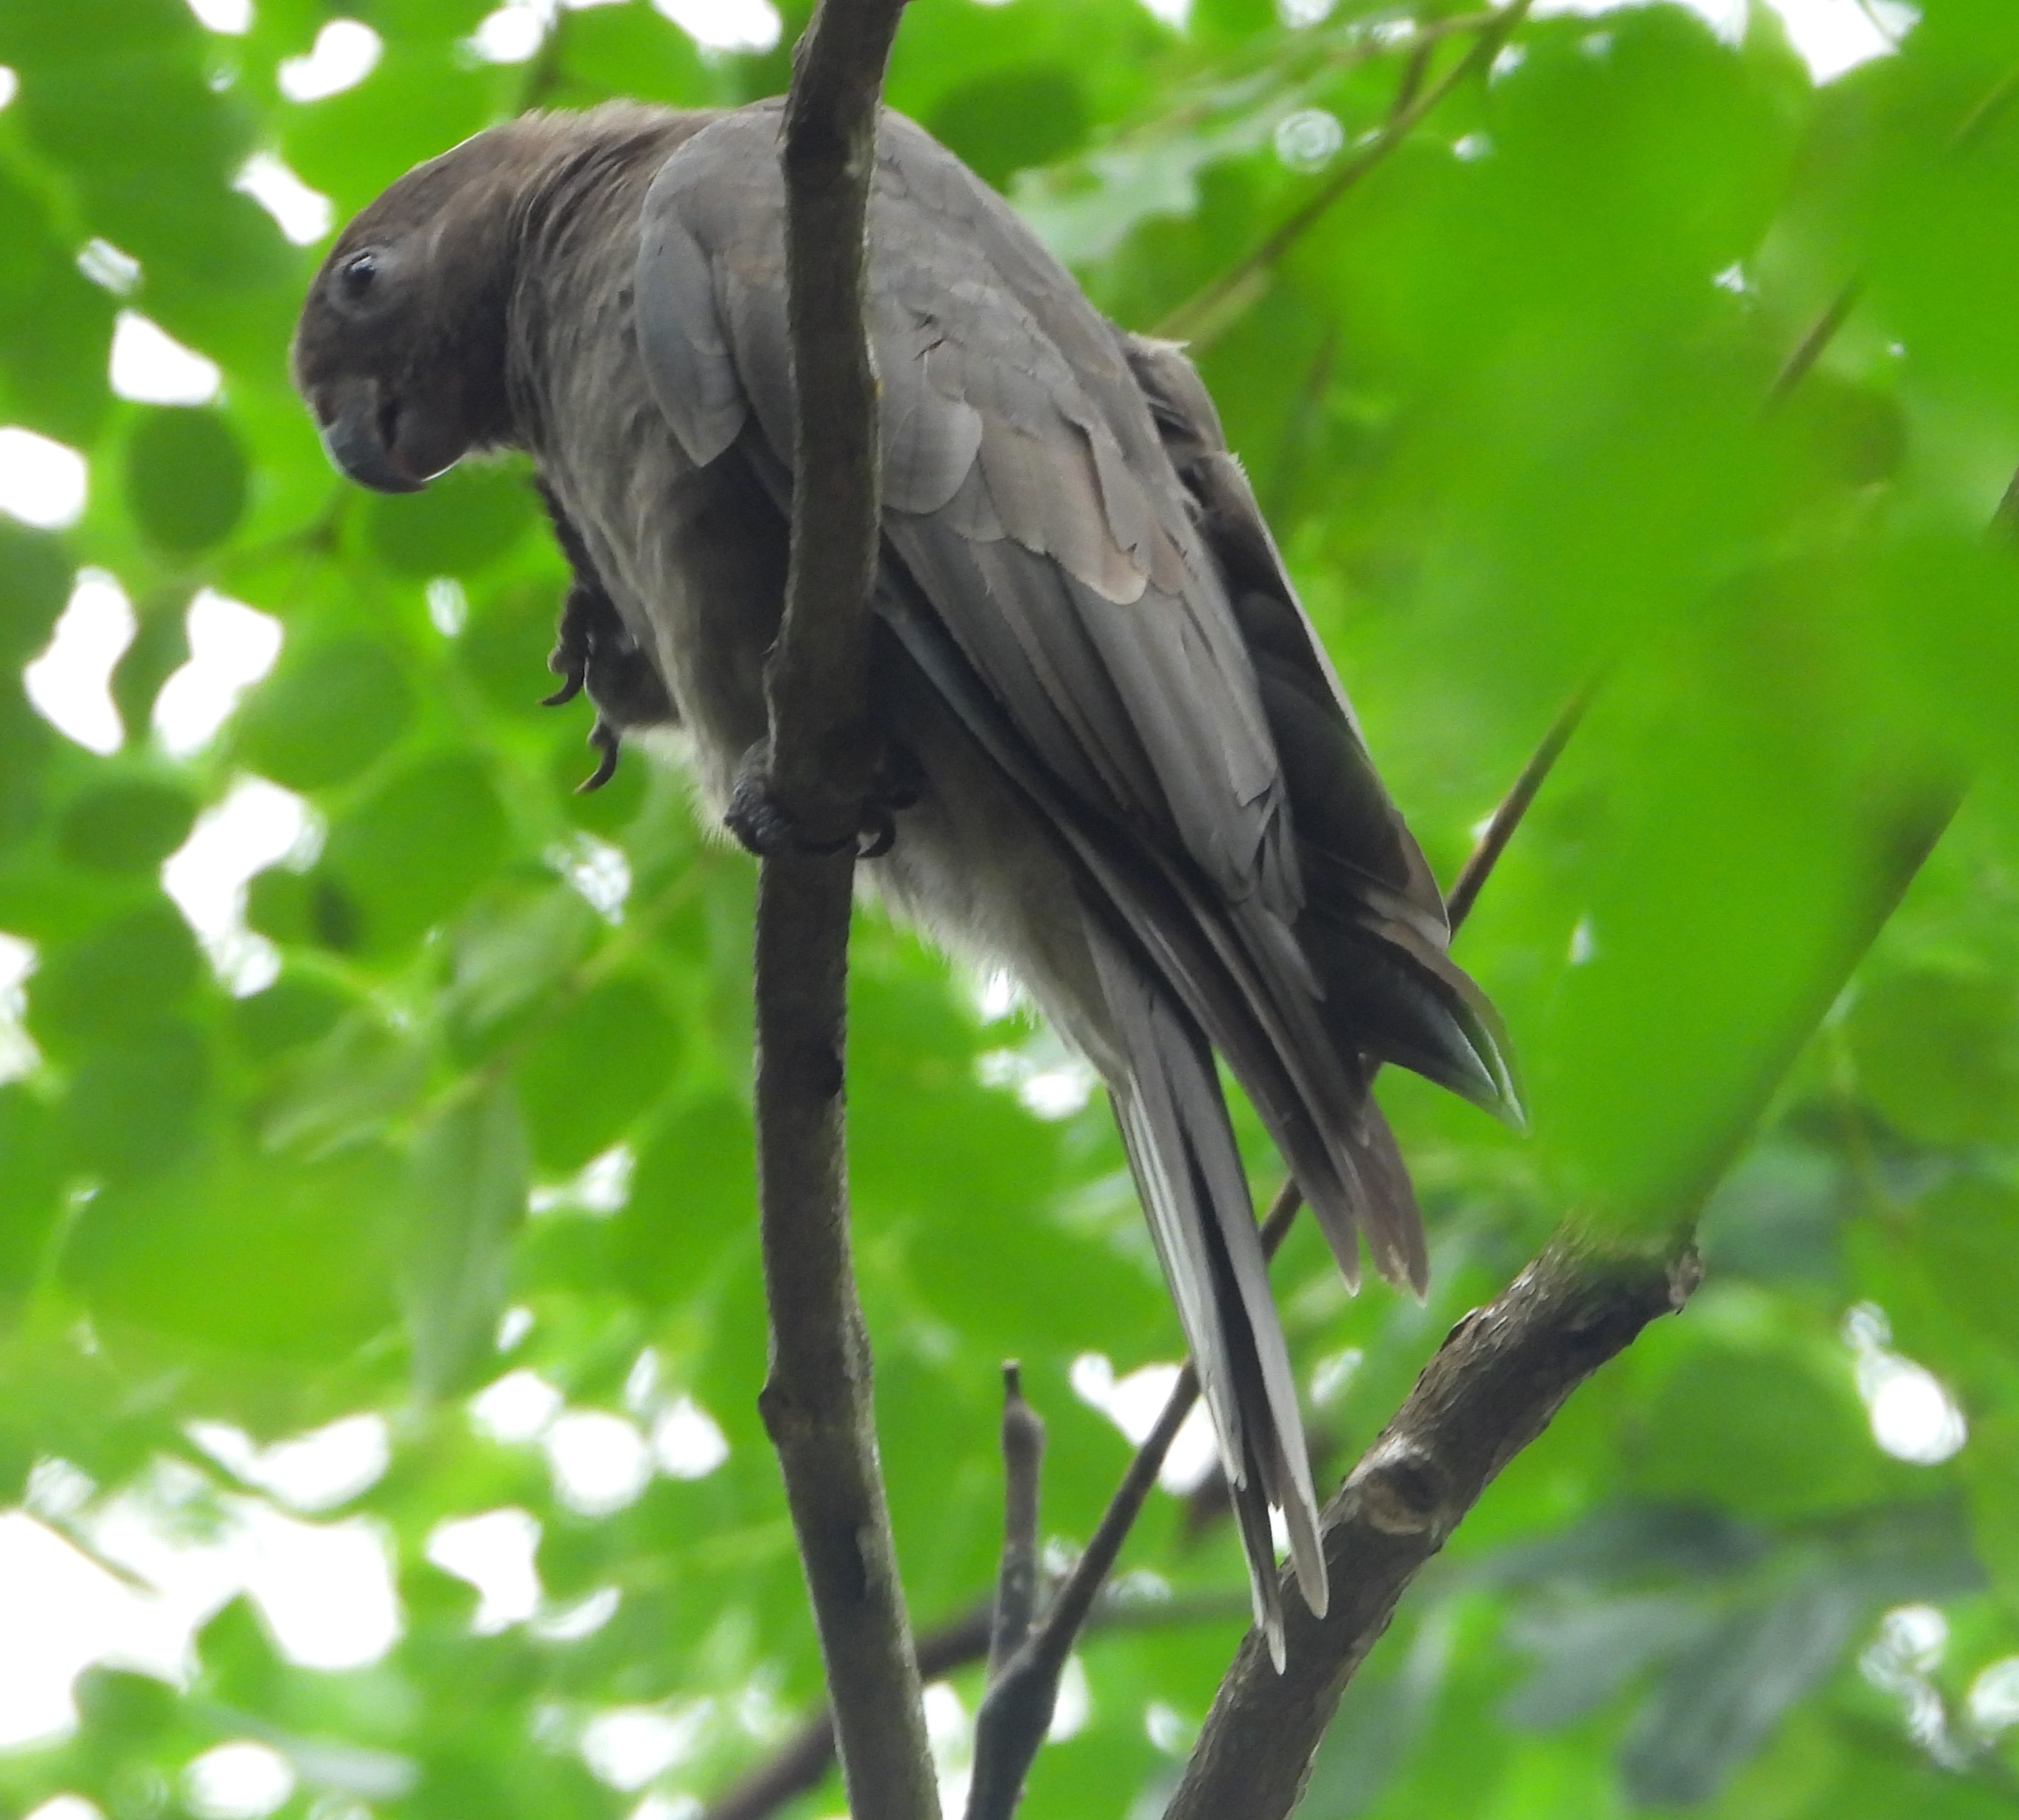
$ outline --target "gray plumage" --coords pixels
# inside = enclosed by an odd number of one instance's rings
[[[1280,1653],[1282,1626],[1267,1513],[1281,1509],[1304,1596],[1321,1613],[1326,1578],[1294,1383],[1215,1064],[1223,1056],[1284,1153],[1350,1280],[1364,1238],[1380,1272],[1422,1292],[1427,1260],[1406,1171],[1365,1085],[1380,1060],[1398,1062],[1507,1117],[1519,1116],[1498,1023],[1482,995],[1449,960],[1442,900],[1385,790],[1196,373],[1180,351],[1108,324],[1000,200],[914,125],[886,115],[871,205],[870,331],[882,384],[885,561],[877,594],[879,717],[917,781],[889,852],[863,868],[878,894],[958,952],[1010,967],[1105,1081],[1219,1439],[1251,1566],[1258,1618]],[[337,462],[365,484],[407,489],[477,447],[517,446],[531,454],[578,571],[656,668],[712,817],[723,814],[745,756],[766,734],[762,669],[780,618],[792,471],[777,102],[718,116],[619,107],[500,126],[409,174],[346,230],[304,306],[294,367]]]

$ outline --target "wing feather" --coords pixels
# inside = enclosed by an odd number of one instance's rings
[[[1049,559],[1068,581],[1041,603],[1023,575],[1010,578],[1014,644],[1002,642],[995,596],[928,588],[984,682],[1024,709],[1034,676],[1057,705],[1026,724],[1042,762],[1093,789],[1101,811],[1167,839],[1232,899],[1262,890],[1289,916],[1299,905],[1297,865],[1254,666],[1118,337],[995,197],[917,128],[891,114],[881,136],[871,216],[872,343],[890,407],[881,415],[891,536],[908,563],[932,571],[981,544]],[[640,348],[655,397],[689,453],[721,445],[735,409],[721,397],[722,349],[741,379],[742,396],[777,461],[789,465],[791,401],[775,106],[728,115],[696,135],[669,158],[647,198],[639,282]],[[1116,724],[1129,728],[1133,752],[1115,750]]]

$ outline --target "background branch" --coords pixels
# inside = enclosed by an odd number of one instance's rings
[[[814,1612],[851,1808],[881,1820],[938,1820],[937,1791],[874,1434],[869,1352],[848,1249],[843,1100],[847,940],[853,883],[852,842],[874,756],[865,727],[869,629],[867,603],[878,552],[880,499],[875,377],[864,328],[866,208],[881,81],[902,0],[824,0],[798,47],[781,147],[788,212],[788,319],[796,390],[794,496],[785,618],[766,680],[771,728],[763,785],[807,847],[840,839],[841,850],[821,857],[786,851],[761,862],[756,942],[757,1176],[771,1355],[759,1408],[778,1456]]]
[[[834,1760],[832,1713],[825,1707],[808,1720],[772,1755],[748,1773],[707,1809],[702,1820],[767,1820],[799,1796],[817,1787]],[[1084,1630],[1086,1635],[1167,1630],[1201,1623],[1222,1623],[1249,1612],[1247,1595],[1238,1591],[1223,1595],[1157,1599],[1104,1599],[1096,1604]],[[984,1601],[918,1638],[917,1658],[922,1680],[933,1681],[983,1660],[988,1655],[993,1619],[992,1604]]]
[[[1151,332],[1157,337],[1202,344],[1212,339],[1292,247],[1473,71],[1488,67],[1526,16],[1533,0],[1513,0],[1512,5],[1490,16],[1472,46],[1437,82],[1426,89],[1421,85],[1427,45],[1419,47],[1406,65],[1394,104],[1383,126],[1307,201],[1249,253],[1165,316]]]

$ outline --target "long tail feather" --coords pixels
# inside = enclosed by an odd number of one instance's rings
[[[1110,1087],[1132,1164],[1144,1191],[1154,1238],[1187,1334],[1225,1462],[1248,1556],[1257,1620],[1280,1657],[1282,1618],[1268,1515],[1272,1506],[1284,1511],[1293,1565],[1307,1604],[1321,1615],[1328,1597],[1315,1499],[1289,1357],[1269,1292],[1267,1266],[1209,1044],[1195,1022],[1132,953],[1093,922],[1089,932],[1125,1071]]]

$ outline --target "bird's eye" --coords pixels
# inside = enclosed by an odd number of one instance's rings
[[[339,291],[346,301],[355,303],[363,300],[371,291],[379,275],[380,268],[379,256],[368,249],[353,255],[339,267],[337,276]]]

